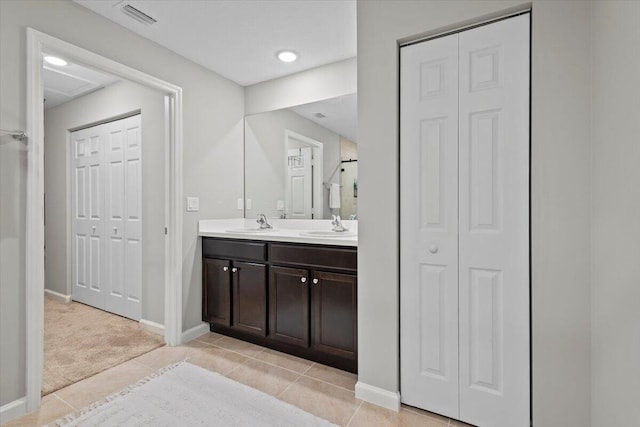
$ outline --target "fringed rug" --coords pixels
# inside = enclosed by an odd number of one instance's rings
[[[109,426],[127,427],[150,426],[158,427],[165,426],[233,426],[270,427],[335,426],[327,421],[269,395],[236,382],[218,374],[186,362],[182,362],[163,369],[120,392],[115,394],[76,413],[56,421],[48,426]]]

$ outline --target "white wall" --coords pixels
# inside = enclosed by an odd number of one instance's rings
[[[248,115],[300,105],[335,97],[356,93],[357,67],[356,57],[322,66],[280,78],[245,87],[245,113]]]
[[[243,142],[244,89],[236,84],[152,42],[141,37],[71,1],[53,0],[31,1],[2,0],[0,5],[0,124],[2,128],[25,129],[26,120],[26,28],[31,27],[182,87],[184,100],[184,196],[200,196],[200,213],[185,213],[183,235],[183,326],[185,330],[201,323],[201,258],[197,235],[197,220],[208,218],[229,218],[242,216],[236,209],[236,199],[243,196]],[[0,146],[2,206],[7,201],[11,207],[3,208],[0,220],[1,293],[0,356],[0,406],[25,395],[25,349],[24,238],[26,152],[20,150],[19,145],[2,137]]]
[[[640,2],[633,1],[594,2],[592,21],[593,84],[592,167],[593,178],[592,237],[592,389],[591,410],[593,426],[628,425],[640,422],[640,316],[640,129],[638,125],[640,121]]]
[[[142,136],[142,216],[143,220],[142,239],[142,319],[164,324],[164,166],[165,159],[164,124],[164,94],[133,82],[123,81],[58,106],[45,110],[44,126],[45,186],[45,288],[69,296],[72,291],[72,276],[67,267],[70,261],[66,256],[71,244],[69,224],[71,193],[68,178],[69,158],[69,130],[108,119],[138,110],[141,110]]]
[[[269,217],[279,217],[282,212],[276,210],[276,200],[285,200],[286,173],[285,150],[285,130],[290,130],[323,143],[323,181],[327,181],[339,183],[340,175],[339,171],[330,177],[331,173],[335,171],[340,161],[340,136],[332,131],[287,109],[283,109],[249,116],[245,117],[245,186],[246,198],[252,199],[252,209],[246,211],[246,218],[253,218],[260,213],[264,213]],[[324,218],[331,218],[331,211],[328,204],[328,191],[323,185],[322,194]]]
[[[589,124],[590,112],[588,26],[587,3],[582,1],[533,1],[532,52],[532,263],[533,347],[533,417],[535,425],[589,426],[590,373],[589,309],[590,221]],[[435,33],[502,14],[509,8],[527,6],[527,1],[475,1],[471,0],[441,1],[435,0],[370,2],[358,1],[358,137],[360,186],[359,197],[359,382],[393,393],[399,391],[399,356],[398,169],[398,41],[415,39],[417,35]]]

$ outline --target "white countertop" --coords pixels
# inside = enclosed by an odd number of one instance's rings
[[[302,233],[314,230],[330,231],[332,227],[330,220],[269,219],[269,223],[274,227],[274,231],[249,233],[243,232],[232,232],[227,230],[243,229],[247,228],[251,229],[259,227],[255,219],[248,219],[241,218],[237,219],[201,220],[198,223],[198,236],[249,240],[274,241],[314,244],[357,247],[358,242],[357,231],[357,221],[347,220],[342,221],[343,225],[348,228],[350,232],[356,232],[355,236],[322,237],[301,235]]]

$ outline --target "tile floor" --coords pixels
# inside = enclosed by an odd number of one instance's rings
[[[353,374],[228,337],[214,333],[209,333],[179,347],[162,347],[67,387],[44,397],[40,410],[6,424],[6,426],[40,426],[66,415],[105,397],[147,376],[158,369],[186,358],[189,362],[224,375],[234,380],[267,393],[341,426],[356,427],[389,427],[393,426],[412,427],[464,427],[469,425],[404,405],[398,413],[381,408],[355,398],[354,391],[357,376]]]

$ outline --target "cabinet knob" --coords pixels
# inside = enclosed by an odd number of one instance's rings
[[[118,227],[113,227],[113,230],[114,234],[117,234],[118,229],[116,228]]]
[[[227,272],[229,268],[227,267],[229,266],[224,266],[223,269],[223,271]]]
[[[92,233],[95,234],[96,230],[96,226],[92,226],[91,229],[92,229]]]
[[[232,267],[232,273],[236,273],[238,270],[238,269],[234,267],[233,269]]]
[[[319,283],[319,279],[315,278],[313,280],[313,284],[317,284]]]
[[[306,283],[307,279],[306,277],[301,277],[300,281],[303,283]]]
[[[438,252],[439,249],[437,245],[433,244],[432,243],[429,247],[429,251],[434,254]]]

